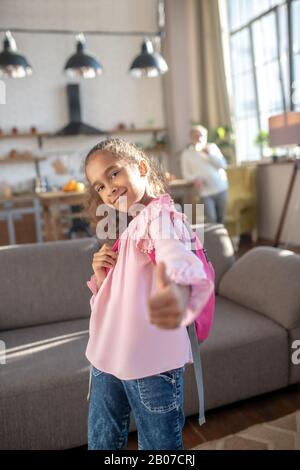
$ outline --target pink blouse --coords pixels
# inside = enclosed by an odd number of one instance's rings
[[[111,374],[122,380],[136,379],[161,373],[168,370],[181,367],[187,363],[193,362],[189,337],[186,326],[192,323],[201,309],[207,302],[214,287],[212,281],[208,280],[204,271],[202,262],[190,249],[189,236],[184,224],[187,216],[177,211],[169,194],[165,193],[158,198],[154,199],[133,218],[120,237],[118,258],[114,267],[110,270],[98,291],[95,274],[87,284],[93,294],[90,301],[91,313],[89,328],[89,339],[86,351],[86,357],[93,366],[100,370]],[[147,254],[155,248],[156,263],[164,260],[168,277],[176,283],[191,286],[190,298],[181,325],[175,329],[166,330],[151,324],[148,318],[147,300],[156,290],[156,268]],[[174,216],[174,222],[170,217],[171,212]]]

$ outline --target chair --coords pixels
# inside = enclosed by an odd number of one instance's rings
[[[70,228],[68,232],[68,238],[70,239],[77,238],[77,234],[80,233],[82,237],[84,235],[92,238],[93,234],[93,233],[91,228],[89,222],[82,217],[82,210],[81,206],[77,205],[72,205],[70,208],[71,212],[69,215],[69,219],[71,220],[71,224]]]
[[[227,169],[228,182],[229,186],[227,207],[226,212],[225,225],[231,237],[238,237],[243,234],[251,233],[252,240],[256,242],[257,236],[257,223],[256,208],[257,204],[256,177],[256,166],[232,166]]]

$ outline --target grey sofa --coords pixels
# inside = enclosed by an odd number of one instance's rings
[[[90,313],[90,292],[86,285],[91,273],[92,253],[100,247],[95,239],[86,238],[75,240],[0,247],[0,341],[5,347],[5,357],[3,349],[0,364],[0,449],[65,449],[87,444],[87,427],[89,363],[85,357]],[[204,243],[215,267],[217,299],[214,326],[209,339],[201,346],[205,387],[206,410],[275,390],[300,381],[300,365],[293,365],[291,360],[293,340],[300,339],[300,256],[287,251],[265,247],[254,248],[236,261],[233,248],[226,229],[221,225],[206,225]],[[185,414],[189,416],[198,412],[196,386],[192,365],[187,365],[185,375]],[[136,430],[133,416],[131,418],[130,430]]]

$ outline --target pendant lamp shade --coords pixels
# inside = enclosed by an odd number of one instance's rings
[[[145,38],[142,44],[141,52],[133,61],[130,67],[129,72],[132,76],[137,78],[146,77],[153,78],[151,77],[156,77],[165,73],[169,70],[166,62],[162,56],[158,53],[154,51],[152,43],[149,39]]]
[[[66,63],[64,68],[65,72],[69,77],[86,78],[94,78],[98,75],[102,74],[103,70],[102,64],[93,56],[86,53],[85,50],[85,39],[83,34],[76,35],[76,53],[71,56]]]
[[[18,78],[22,78],[32,74],[32,70],[26,58],[22,55],[17,52],[17,48],[16,43],[10,31],[6,31],[3,43],[3,49],[0,53],[0,77]]]

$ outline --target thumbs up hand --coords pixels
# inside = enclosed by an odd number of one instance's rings
[[[168,276],[167,276],[165,263],[163,262],[159,262],[156,269],[157,269],[157,284],[158,290],[161,290],[171,284],[171,282]]]
[[[148,301],[149,322],[159,327],[165,329],[173,329],[179,326],[184,315],[189,296],[190,286],[179,285],[170,280],[166,272],[166,267],[164,262],[159,262],[156,267],[157,271],[157,292],[150,297]]]

